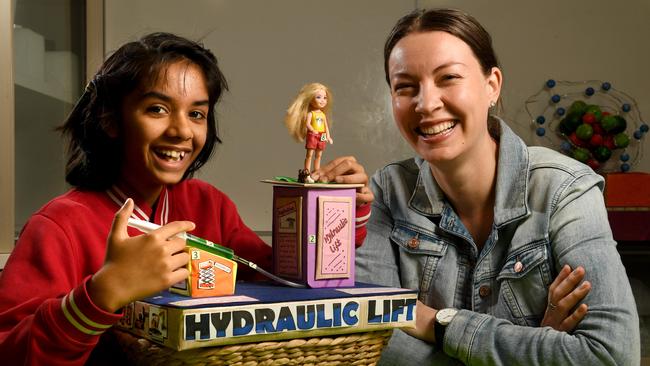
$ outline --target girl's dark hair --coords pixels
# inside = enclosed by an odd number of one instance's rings
[[[416,10],[399,19],[386,40],[384,50],[384,64],[386,79],[390,85],[388,65],[388,61],[391,53],[398,41],[410,34],[434,31],[443,31],[455,36],[465,42],[471,49],[478,60],[484,73],[488,74],[493,67],[499,67],[497,57],[493,49],[491,36],[475,18],[461,11],[453,9],[432,9],[430,10]]]
[[[214,107],[224,91],[228,89],[226,80],[219,68],[214,54],[199,43],[168,33],[153,33],[143,37],[137,41],[124,44],[104,62],[72,110],[67,119],[59,129],[67,141],[66,181],[73,186],[93,190],[104,190],[114,184],[118,177],[123,159],[121,138],[112,138],[109,131],[121,131],[122,106],[124,97],[140,86],[155,83],[158,77],[164,77],[164,68],[179,61],[188,61],[198,66],[202,71],[206,80],[209,97],[209,108],[207,118],[208,129],[206,142],[202,150],[186,172],[183,179],[190,177],[209,160],[216,144],[221,142],[218,133]]]

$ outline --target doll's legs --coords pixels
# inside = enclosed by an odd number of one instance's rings
[[[323,151],[323,150],[318,149],[315,151],[314,164],[314,171],[318,170],[320,168],[320,164]]]
[[[312,160],[314,153],[314,149],[307,149],[304,164],[304,169],[308,171],[310,171]],[[318,159],[319,159],[320,155],[317,155]],[[318,164],[320,164],[320,163],[318,160]]]

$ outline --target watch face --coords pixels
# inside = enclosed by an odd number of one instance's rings
[[[439,310],[436,314],[436,320],[441,324],[445,325],[449,324],[458,311],[457,309],[449,308]]]

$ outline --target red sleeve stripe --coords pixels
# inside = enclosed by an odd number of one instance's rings
[[[91,320],[80,311],[74,301],[74,290],[62,298],[62,310],[67,320],[78,330],[83,333],[91,335],[97,335],[102,333],[113,325],[110,324],[101,324]]]

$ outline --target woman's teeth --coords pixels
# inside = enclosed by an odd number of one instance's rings
[[[183,159],[185,155],[185,152],[181,151],[162,150],[158,150],[157,153],[172,161],[179,161]]]
[[[454,127],[456,123],[454,122],[441,122],[443,123],[439,123],[432,126],[424,127],[420,127],[418,128],[420,133],[426,135],[435,135],[441,133],[450,129]]]

